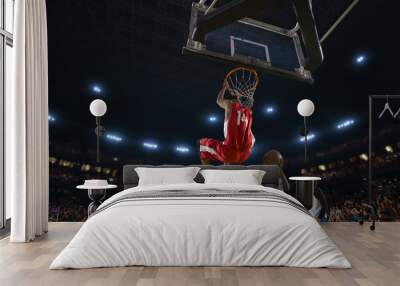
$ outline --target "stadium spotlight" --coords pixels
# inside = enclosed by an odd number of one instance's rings
[[[93,85],[92,87],[92,91],[97,94],[101,94],[102,92],[102,88],[98,85]]]
[[[179,145],[177,146],[176,146],[175,150],[180,153],[189,153],[190,149],[188,147]]]
[[[361,64],[365,63],[367,59],[368,58],[364,55],[357,55],[355,59],[355,62],[360,65]]]
[[[342,129],[347,128],[353,125],[356,122],[352,119],[348,120],[346,120],[338,123],[336,127],[338,128],[336,129]]]
[[[106,137],[108,139],[115,142],[121,142],[123,140],[122,137],[118,136],[114,134],[107,134]]]
[[[214,115],[210,115],[208,116],[208,120],[210,123],[214,123],[218,121],[218,117]]]
[[[314,133],[311,133],[307,135],[307,141],[309,141],[313,140],[316,136]],[[299,140],[301,143],[306,141],[304,140],[306,139],[305,136],[303,136],[299,138]]]
[[[50,114],[48,114],[48,121],[51,122],[55,122],[56,120],[54,116]]]
[[[271,114],[275,113],[276,110],[275,109],[273,106],[266,106],[264,110],[265,113],[267,114]]]
[[[154,150],[158,149],[158,144],[151,142],[143,142],[143,147],[145,147],[145,148]]]

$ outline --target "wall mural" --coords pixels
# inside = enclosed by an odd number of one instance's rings
[[[399,189],[400,128],[400,100],[398,96],[384,94],[372,101],[371,136],[367,95],[384,90],[396,90],[398,59],[393,57],[400,48],[398,43],[381,47],[375,43],[387,41],[386,36],[359,28],[359,23],[370,22],[370,11],[374,11],[373,1],[355,7],[359,14],[346,13],[346,21],[336,22],[353,1],[326,1],[327,8],[318,2],[312,7],[316,18],[300,29],[290,30],[304,13],[283,13],[270,17],[235,21],[212,30],[204,21],[198,23],[198,16],[208,10],[200,5],[192,6],[191,1],[171,1],[163,3],[155,1],[126,1],[116,4],[109,1],[47,1],[49,51],[50,201],[50,219],[56,221],[85,221],[88,215],[88,205],[97,206],[100,201],[123,189],[122,173],[124,165],[131,164],[210,164],[221,165],[244,164],[269,164],[281,167],[287,177],[313,177],[321,181],[301,182],[292,178],[290,192],[294,196],[307,193],[307,184],[312,184],[315,195],[311,202],[321,221],[398,220],[400,208]],[[382,32],[392,26],[389,18],[382,13],[374,27]],[[89,199],[86,186],[93,187],[92,178],[101,186],[105,179],[109,188],[105,191],[92,191]],[[273,25],[264,25],[267,20],[275,21]],[[339,31],[329,27],[344,27]],[[202,29],[193,29],[198,24]]]

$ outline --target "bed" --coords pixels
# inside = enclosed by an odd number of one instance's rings
[[[265,171],[260,185],[252,185],[232,183],[204,183],[204,179],[200,173],[195,178],[195,183],[138,186],[139,178],[136,169],[140,165],[125,165],[123,172],[124,190],[107,199],[84,224],[72,240],[50,265],[50,269],[109,267],[136,265],[153,266],[276,266],[350,268],[350,263],[323,230],[319,224],[299,202],[285,192],[289,187],[286,177],[278,166],[259,165],[249,166],[200,166],[204,169],[257,170]],[[167,165],[162,168],[184,167]],[[149,168],[154,166],[143,166]]]

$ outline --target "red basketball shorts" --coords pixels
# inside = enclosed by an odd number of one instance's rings
[[[223,163],[234,164],[238,164],[243,163],[249,156],[252,148],[241,148],[233,147],[226,145],[221,141],[209,138],[201,138],[200,141],[200,159],[204,160],[206,159],[219,161]]]

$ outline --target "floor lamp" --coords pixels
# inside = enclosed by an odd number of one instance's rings
[[[307,163],[308,159],[307,147],[308,143],[308,132],[307,117],[310,117],[314,112],[315,108],[314,104],[311,100],[307,99],[303,99],[298,103],[297,108],[298,113],[304,118],[304,152],[305,164]]]
[[[96,127],[95,132],[97,139],[97,154],[96,159],[97,163],[100,163],[100,137],[104,134],[105,130],[105,128],[100,124],[101,118],[106,112],[107,110],[107,106],[105,102],[100,99],[96,99],[91,102],[91,103],[89,108],[92,115],[95,116],[96,120]]]

